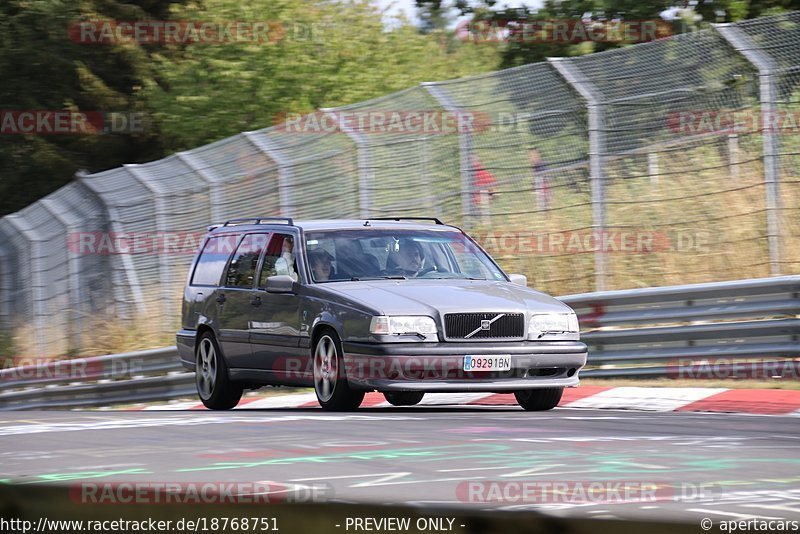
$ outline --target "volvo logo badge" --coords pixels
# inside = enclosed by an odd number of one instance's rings
[[[497,315],[493,318],[489,320],[485,319],[481,319],[480,326],[468,334],[464,336],[464,340],[470,338],[476,334],[481,331],[487,331],[491,329],[491,324],[503,317],[506,314],[502,313]]]

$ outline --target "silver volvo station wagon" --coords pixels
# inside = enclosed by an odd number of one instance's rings
[[[434,219],[398,218],[385,219],[296,221],[289,218],[264,217],[232,220],[212,227],[191,267],[184,293],[181,330],[177,334],[177,345],[183,365],[195,371],[198,395],[206,407],[219,410],[235,408],[245,390],[271,385],[313,386],[320,405],[329,410],[356,410],[367,391],[380,391],[393,406],[409,406],[419,403],[426,392],[512,392],[525,410],[549,410],[557,405],[565,387],[578,386],[580,369],[586,364],[587,346],[580,341],[578,319],[571,308],[550,296],[528,288],[523,275],[507,275],[479,245],[458,228]]]

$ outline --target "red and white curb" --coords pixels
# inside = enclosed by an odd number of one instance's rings
[[[710,412],[800,416],[800,390],[700,388],[661,388],[582,386],[566,389],[559,406],[572,408],[631,410],[665,412]],[[421,406],[517,406],[513,394],[473,393],[429,393],[422,399]],[[236,409],[319,408],[314,392],[263,397],[253,396],[243,398]],[[131,408],[133,410],[204,410],[204,406],[195,400]],[[373,392],[366,395],[361,407],[392,408],[381,393]]]

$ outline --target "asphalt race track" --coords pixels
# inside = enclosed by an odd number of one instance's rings
[[[686,413],[655,413],[559,408],[545,413],[527,413],[516,407],[419,407],[409,408],[365,408],[349,414],[324,413],[318,409],[271,409],[218,413],[190,411],[110,412],[53,411],[0,413],[0,463],[5,481],[29,484],[101,482],[280,482],[295,488],[314,488],[325,500],[517,510],[536,510],[557,516],[677,520],[693,523],[707,517],[715,521],[743,518],[800,519],[800,417]],[[657,484],[656,498],[642,498],[645,492],[624,498],[575,499],[575,489],[593,483],[623,482],[623,487]],[[569,490],[521,499],[516,490],[524,483],[544,487],[555,482],[566,483]]]

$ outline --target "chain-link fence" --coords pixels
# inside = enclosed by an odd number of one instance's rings
[[[283,124],[239,135],[157,161],[77,177],[73,183],[17,213],[0,219],[0,328],[14,330],[40,354],[65,354],[90,347],[100,318],[119,323],[144,321],[166,335],[177,329],[182,288],[192,256],[208,224],[245,216],[291,216],[299,219],[392,216],[436,216],[465,228],[510,272],[526,273],[532,286],[557,294],[800,273],[800,12],[793,12],[576,58],[562,58],[470,78],[428,83],[374,100],[300,116],[288,116]]]

